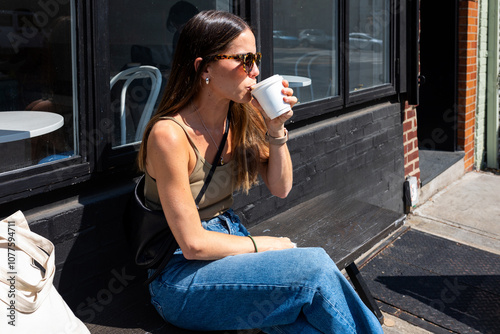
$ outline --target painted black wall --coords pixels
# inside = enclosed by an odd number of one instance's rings
[[[235,210],[246,224],[250,226],[295,204],[327,191],[334,190],[340,201],[349,198],[365,201],[403,214],[403,190],[404,172],[403,139],[401,120],[401,104],[384,103],[310,125],[291,131],[289,145],[294,165],[294,188],[286,199],[273,198],[263,185],[253,188],[247,196],[239,194],[235,197]],[[138,284],[144,276],[131,265],[121,224],[122,213],[134,184],[132,178],[118,182],[103,183],[74,196],[63,197],[49,205],[31,207],[27,206],[24,211],[33,231],[49,238],[56,246],[56,258],[57,272],[54,284],[79,317],[88,323],[130,284]]]
[[[382,105],[367,108],[295,130],[291,133],[289,146],[294,166],[294,186],[288,197],[283,200],[272,196],[263,185],[251,190],[249,196],[238,194],[235,200],[235,209],[240,215],[243,221],[249,226],[280,212],[295,204],[327,191],[334,190],[339,202],[348,198],[355,199],[398,212],[403,212],[402,192],[404,179],[403,132],[401,124],[401,105],[387,103]]]

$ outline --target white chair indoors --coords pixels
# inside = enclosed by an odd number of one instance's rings
[[[132,144],[141,141],[143,132],[147,123],[151,117],[154,109],[155,104],[161,88],[162,78],[161,72],[155,66],[137,66],[122,71],[112,78],[110,84],[110,90],[119,80],[125,80],[121,91],[120,102],[120,124],[121,132],[120,145]],[[148,98],[145,105],[136,129],[134,138],[134,142],[127,143],[126,118],[126,103],[127,91],[133,80],[140,79],[147,79],[147,78],[151,79],[151,86]]]

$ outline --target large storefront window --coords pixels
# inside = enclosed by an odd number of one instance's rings
[[[374,87],[389,83],[390,77],[389,65],[390,59],[390,0],[352,0],[347,2],[349,6],[349,74],[349,91],[351,92]]]
[[[289,80],[290,84],[295,90],[300,101],[306,102],[339,95],[339,87],[338,83],[339,71],[338,52],[339,48],[338,37],[338,10],[337,1],[314,0],[306,1],[273,0],[273,29],[274,61],[274,73],[283,75]]]
[[[109,20],[111,105],[114,128],[112,147],[117,148],[133,144],[141,141],[144,128],[154,112],[168,77],[180,30],[185,23],[193,16],[200,11],[210,9],[233,11],[232,0],[214,0],[165,1],[109,0]]]
[[[345,103],[349,103],[349,96],[354,95],[359,91],[377,88],[391,83],[391,26],[393,22],[391,7],[391,0],[321,0],[299,1],[273,0],[273,63],[274,73],[284,75],[291,82],[301,102],[310,102],[328,98],[336,98],[339,102],[346,96]]]
[[[50,162],[71,157],[78,154],[76,134],[77,124],[77,110],[75,88],[76,73],[75,28],[75,17],[73,1],[55,1],[49,2],[21,0],[1,0],[0,5],[0,155],[0,173]]]

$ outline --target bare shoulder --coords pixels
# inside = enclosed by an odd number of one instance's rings
[[[183,165],[187,166],[189,164],[190,158],[189,142],[183,129],[172,120],[161,120],[156,123],[151,130],[148,138],[146,163],[148,171],[153,178],[159,171],[166,170],[173,168],[178,168]]]
[[[152,128],[148,140],[148,149],[150,143],[156,146],[162,147],[166,145],[171,149],[172,147],[185,142],[187,143],[187,138],[184,131],[181,126],[177,124],[172,120],[168,119],[158,121]]]

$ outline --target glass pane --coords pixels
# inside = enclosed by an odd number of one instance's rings
[[[0,4],[0,148],[2,158],[0,160],[0,173],[12,170],[45,163],[70,157],[78,153],[76,136],[77,120],[77,110],[75,88],[75,19],[73,1],[48,1],[2,0]]]
[[[208,9],[216,9],[232,11],[232,1],[226,0],[211,1],[201,0],[194,1],[118,0],[109,0],[109,27],[111,90],[111,107],[114,117],[114,126],[113,147],[115,148],[139,142],[142,138],[144,127],[154,113],[155,109],[161,98],[161,93],[167,81],[180,30],[184,24],[193,16],[200,11]]]
[[[274,73],[285,76],[289,81],[301,103],[339,95],[338,78],[339,67],[338,62],[338,15],[337,0],[313,0],[305,1],[273,0],[273,6],[274,10],[273,17]]]
[[[390,0],[352,0],[348,2],[349,12],[349,90],[351,92],[374,87],[390,83],[390,24]]]

